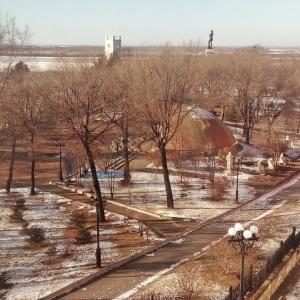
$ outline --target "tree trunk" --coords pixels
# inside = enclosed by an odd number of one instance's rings
[[[246,125],[244,122],[243,127],[242,137],[245,137],[246,135]]]
[[[249,127],[245,127],[245,142],[246,144],[250,144],[250,128]]]
[[[167,208],[174,208],[173,198],[170,180],[169,177],[169,173],[167,163],[166,149],[164,144],[160,146],[161,160],[162,164],[164,181],[167,197]]]
[[[225,109],[226,108],[222,107],[221,117],[221,121],[224,122],[225,114]]]
[[[33,150],[33,155],[31,163],[31,190],[30,195],[35,195],[35,154]]]
[[[93,155],[90,148],[88,143],[83,143],[83,145],[86,151],[88,157],[90,169],[91,171],[93,185],[97,200],[99,201],[100,221],[105,221],[105,215],[103,201],[101,193],[100,185],[98,180],[96,168],[94,160]]]
[[[10,161],[9,172],[6,187],[6,193],[10,193],[11,186],[13,177],[13,173],[15,157],[16,147],[16,137],[13,137],[12,146],[11,155],[11,159]]]
[[[122,142],[123,146],[123,150],[124,168],[124,176],[123,181],[124,185],[129,185],[131,181],[130,171],[129,164],[129,159],[128,142],[128,128],[127,125],[123,131],[123,138]]]
[[[34,138],[32,135],[31,142],[31,153],[32,157],[31,166],[31,190],[30,195],[35,195],[35,166],[36,156],[35,149]]]

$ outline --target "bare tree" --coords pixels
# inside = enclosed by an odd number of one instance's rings
[[[5,128],[7,132],[7,136],[11,143],[11,151],[9,167],[8,177],[6,185],[6,193],[10,193],[10,190],[13,179],[13,175],[17,142],[22,136],[24,132],[22,125],[22,119],[18,117],[20,112],[19,107],[19,96],[18,92],[26,80],[29,75],[29,69],[27,65],[19,61],[11,70],[12,76],[9,77],[8,83],[5,89],[2,93],[2,100],[1,104],[3,111],[3,119],[5,122]],[[20,65],[25,66],[23,69]]]
[[[266,95],[264,80],[264,56],[258,51],[245,50],[247,51],[240,51],[230,57],[231,58],[230,65],[231,87],[231,93],[236,104],[243,119],[244,129],[245,143],[250,144],[250,135],[256,121],[256,118],[260,109],[261,101],[262,97]]]
[[[185,172],[190,162],[189,158],[189,153],[190,153],[185,147],[188,142],[187,138],[189,133],[187,128],[183,126],[180,126],[179,130],[170,143],[171,147],[172,147],[172,151],[170,155],[170,158],[176,169],[180,177],[180,182],[183,182]]]
[[[0,55],[4,57],[4,61],[0,65],[1,65],[0,82],[1,83],[0,88],[0,96],[5,88],[9,78],[11,74],[11,70],[14,63],[18,54],[18,52],[22,47],[28,40],[30,36],[28,26],[22,29],[17,26],[16,19],[15,17],[11,17],[8,15],[3,16],[0,11]]]
[[[130,61],[127,60],[114,65],[113,72],[112,81],[114,87],[111,92],[117,107],[118,112],[117,116],[114,120],[114,124],[120,129],[122,138],[122,149],[124,164],[124,177],[123,181],[124,185],[129,185],[131,180],[130,172],[129,147],[129,129],[133,127],[137,118],[136,117],[134,104],[132,94],[132,70],[131,66]],[[118,140],[117,142],[117,148],[118,146]]]
[[[114,103],[109,96],[109,83],[109,68],[102,67],[98,69],[92,65],[91,60],[79,60],[76,64],[62,63],[58,70],[53,72],[50,84],[51,90],[44,94],[52,108],[60,117],[62,125],[72,131],[80,141],[85,150],[88,159],[91,172],[93,185],[96,196],[100,204],[100,218],[103,222],[105,219],[104,207],[101,194],[100,185],[98,180],[93,150],[93,146],[102,135],[111,128],[115,116]]]
[[[280,118],[285,112],[289,117],[290,122],[296,114],[294,110],[295,105],[293,100],[296,95],[297,85],[293,79],[295,70],[288,60],[277,60],[275,63],[269,60],[264,73],[264,81],[265,95],[261,101],[261,115],[266,121],[266,129],[262,132],[264,135],[261,140],[266,152],[267,152],[273,157],[275,171],[277,166],[277,162],[280,155],[287,147],[287,141],[277,132],[276,124]],[[293,82],[292,88],[291,86],[291,82]]]
[[[39,77],[35,76],[31,76],[29,80],[23,85],[22,85],[17,93],[18,101],[19,116],[23,126],[28,134],[29,143],[30,147],[31,159],[31,195],[35,195],[35,169],[36,159],[37,141],[39,132],[42,124],[45,119],[45,104],[44,98],[40,96],[39,88],[41,85]],[[27,136],[25,132],[25,137]]]
[[[137,99],[140,103],[139,112],[148,131],[149,137],[160,151],[163,174],[167,198],[167,208],[174,208],[173,198],[167,162],[167,153],[166,149],[167,145],[174,136],[183,119],[188,112],[184,110],[183,106],[192,85],[193,67],[192,56],[178,53],[170,46],[165,46],[159,54],[153,54],[144,59],[137,61],[136,82]]]
[[[12,74],[13,66],[19,51],[29,38],[28,25],[24,29],[18,28],[15,17],[11,17],[8,15],[3,16],[0,11],[0,55],[2,56],[2,60],[0,63],[0,115],[1,119],[0,127],[4,128],[8,138],[10,139],[11,147],[11,153],[8,178],[6,185],[6,192],[9,193],[13,178],[13,173],[17,138],[20,132],[19,122],[16,112],[17,108],[11,96],[12,92],[11,93],[12,85],[6,93],[6,88],[9,82],[9,79]]]
[[[66,152],[70,161],[72,169],[70,173],[66,172],[68,177],[73,176],[75,176],[77,184],[79,185],[80,184],[80,180],[81,174],[86,172],[86,165],[87,159],[86,154],[83,148],[81,142],[80,144],[77,140],[71,139],[73,140],[67,140],[65,144]]]
[[[204,103],[206,107],[210,110],[217,106],[221,108],[221,120],[223,121],[225,117],[225,113],[228,106],[232,98],[231,96],[229,71],[228,54],[217,54],[210,60],[210,64],[204,70],[205,72],[201,79],[202,81],[201,85],[204,90],[204,97],[202,97]]]
[[[22,134],[20,118],[18,118],[18,107],[16,103],[16,99],[11,93],[10,95],[11,90],[8,95],[5,97],[2,96],[2,101],[1,105],[2,113],[2,120],[4,124],[2,131],[3,131],[4,135],[9,142],[11,147],[10,159],[9,166],[8,176],[6,184],[6,193],[10,193],[11,186],[13,179],[13,175],[15,160],[16,148],[18,139],[20,138]]]

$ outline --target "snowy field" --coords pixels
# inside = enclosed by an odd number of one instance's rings
[[[281,197],[276,197],[277,193],[286,188],[299,182],[300,174],[292,180],[258,198],[252,203],[247,205],[244,210],[239,211],[225,219],[232,223],[232,220],[240,219],[249,220],[243,224],[246,228],[250,225],[254,224],[258,226],[260,239],[255,248],[259,256],[263,257],[264,263],[267,257],[272,255],[278,249],[280,242],[285,240],[291,234],[293,225],[298,233],[300,226],[300,199],[296,199],[289,204],[287,204],[285,199]],[[154,275],[149,282],[144,282],[139,285],[139,294],[135,295],[138,289],[133,290],[126,293],[121,297],[114,300],[129,299],[140,300],[151,294],[163,296],[169,295],[169,299],[173,299],[170,295],[174,295],[174,298],[180,294],[180,287],[188,287],[188,281],[193,282],[194,287],[194,291],[201,290],[201,299],[210,300],[219,300],[224,299],[229,284],[219,285],[219,279],[213,280],[214,278],[206,275],[214,268],[221,268],[214,263],[210,265],[206,260],[203,266],[199,265],[196,267],[186,267],[183,265],[177,269],[178,264],[169,270],[165,270],[159,274]],[[292,300],[299,299],[300,289],[300,277],[298,277],[298,283],[293,287],[293,291],[284,299]],[[210,251],[212,247],[219,248],[222,250],[217,250],[218,255],[222,255],[223,251],[229,253],[227,238],[224,242],[226,246],[212,243],[206,250]],[[182,274],[187,275],[187,280],[183,283]],[[179,243],[183,241],[184,237],[176,241]],[[272,201],[276,201],[278,204],[274,205]],[[192,271],[194,275],[188,275]],[[136,296],[131,298],[132,294]]]
[[[65,235],[72,211],[83,210],[96,219],[95,210],[92,206],[76,202],[41,191],[35,196],[29,196],[30,188],[14,189],[10,195],[6,195],[4,190],[0,190],[0,203],[1,207],[0,218],[0,247],[1,253],[0,270],[8,272],[11,278],[8,282],[14,284],[3,299],[37,299],[73,282],[96,272],[95,263],[95,252],[96,246],[94,242],[84,245],[74,244]],[[109,241],[121,233],[131,233],[138,237],[138,223],[133,220],[124,222],[124,217],[110,213],[106,214],[109,226],[101,227],[100,232],[101,239],[102,265],[106,266],[139,252],[151,245],[152,238],[150,235],[150,241],[141,245],[137,248],[127,245],[128,250],[126,254],[119,252],[117,243]],[[11,219],[12,210],[17,199],[25,199],[25,208],[23,218],[29,223],[28,227],[37,226],[45,229],[47,245],[46,247],[35,247],[31,248],[26,240],[28,236],[23,233],[21,224]],[[50,245],[55,245],[56,253],[48,256]],[[64,255],[68,249],[71,255]],[[96,230],[91,233],[96,236]]]

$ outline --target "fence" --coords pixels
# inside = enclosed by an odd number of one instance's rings
[[[253,268],[251,264],[250,271],[244,277],[244,282],[243,289],[245,295],[248,291],[256,292],[261,286],[278,265],[282,262],[283,259],[288,253],[291,249],[296,249],[300,244],[300,230],[296,236],[296,229],[297,228],[293,227],[293,231],[285,241],[280,243],[280,247],[278,249],[273,255],[273,256],[268,258],[266,264],[255,274],[253,274]],[[229,287],[229,294],[223,300],[234,300],[239,299],[240,285],[239,285],[234,288]]]

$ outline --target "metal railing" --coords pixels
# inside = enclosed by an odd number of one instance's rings
[[[253,268],[252,264],[249,271],[244,278],[244,287],[243,289],[245,294],[248,292],[256,292],[275,269],[282,261],[283,259],[288,253],[292,249],[296,249],[300,244],[300,231],[296,234],[296,229],[297,228],[293,227],[293,231],[285,241],[280,243],[280,245],[276,252],[270,257],[267,258],[266,264],[262,267],[260,269],[256,274],[253,274]],[[228,295],[223,300],[234,300],[239,299],[240,285],[238,285],[235,287],[230,286]]]

